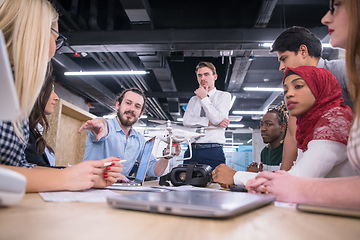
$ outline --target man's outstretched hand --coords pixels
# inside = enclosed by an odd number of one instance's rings
[[[96,135],[96,139],[99,141],[102,138],[108,135],[108,129],[106,120],[103,118],[98,118],[96,119],[88,120],[87,122],[82,125],[78,131],[78,133],[80,133],[85,130],[91,130],[94,135]]]

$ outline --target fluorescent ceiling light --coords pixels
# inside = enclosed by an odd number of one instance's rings
[[[227,145],[223,147],[225,148],[223,149],[235,149],[239,148],[239,146],[235,146]]]
[[[243,116],[228,116],[228,119],[232,122],[240,122],[242,120]]]
[[[233,96],[231,101],[231,105],[230,109],[231,109],[236,99],[236,96]]]
[[[69,76],[83,76],[90,75],[88,76],[101,75],[142,75],[150,73],[146,71],[81,71],[79,72],[64,72],[64,75]]]
[[[224,149],[222,150],[226,153],[229,153],[236,152],[236,149]]]
[[[265,42],[260,44],[259,45],[259,46],[264,47],[270,47],[268,48],[272,47],[273,43],[271,42]],[[322,46],[325,47],[332,47],[330,43],[322,43]]]
[[[333,48],[331,44],[329,43],[322,43],[322,47],[325,48]]]
[[[242,124],[230,124],[229,123],[228,128],[242,128],[246,125]]]
[[[177,121],[182,122],[183,120],[183,118],[177,118]]]
[[[232,114],[248,115],[263,115],[267,112],[265,111],[233,111]]]
[[[252,141],[252,139],[251,139],[247,141],[247,143],[251,143]]]
[[[267,43],[263,43],[259,44],[259,46],[266,47],[271,47],[273,43],[265,42]]]
[[[139,118],[142,119],[147,119],[149,117],[147,115],[143,115]]]
[[[241,142],[237,143],[225,143],[225,145],[243,145],[245,143],[239,143]]]
[[[283,92],[283,88],[272,88],[256,87],[244,87],[243,90],[246,91],[264,91],[279,92]]]

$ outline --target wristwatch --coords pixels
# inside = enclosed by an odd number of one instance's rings
[[[169,153],[166,153],[166,148],[164,148],[162,152],[162,155],[164,156]],[[171,159],[173,157],[171,156],[168,156],[163,158],[167,159]]]

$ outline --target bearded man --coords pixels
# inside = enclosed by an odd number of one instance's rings
[[[145,108],[146,97],[143,92],[136,88],[126,89],[116,96],[116,101],[117,117],[109,120],[101,118],[90,120],[80,127],[79,132],[80,134],[83,130],[87,130],[87,136],[85,150],[83,161],[92,160],[100,160],[112,156],[127,160],[123,165],[122,177],[118,179],[126,182],[129,180],[124,176],[128,176],[136,161],[140,159],[141,150],[142,150],[145,143],[144,137],[132,127],[144,112]],[[162,175],[166,168],[169,160],[164,158],[161,158],[157,161],[152,154],[148,167],[147,174],[150,176],[157,177]],[[179,155],[181,148],[178,143],[176,150],[177,155]]]

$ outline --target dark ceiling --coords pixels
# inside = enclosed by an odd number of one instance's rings
[[[260,43],[273,41],[285,28],[295,25],[307,27],[322,40],[327,34],[327,29],[319,22],[328,9],[329,0],[241,0],[214,1],[164,0],[58,0],[52,2],[60,13],[59,32],[66,36],[71,47],[62,47],[53,59],[54,70],[58,83],[77,95],[82,97],[92,106],[90,110],[93,114],[101,116],[114,111],[114,96],[124,88],[137,87],[146,92],[148,108],[146,113],[150,118],[175,120],[183,115],[183,107],[194,94],[193,92],[198,86],[194,70],[199,61],[210,61],[216,66],[219,77],[215,84],[218,89],[227,91],[237,98],[230,112],[237,110],[262,110],[270,106],[275,106],[281,102],[283,97],[282,93],[262,92],[244,92],[243,87],[279,87],[283,75],[278,69],[277,54],[269,54],[269,47],[261,47]],[[64,76],[63,71],[70,71],[108,70],[148,70],[150,74],[139,76],[74,77]],[[251,115],[243,115],[242,123],[247,128],[257,128],[260,121]],[[324,48],[323,58],[331,58],[336,50]],[[81,53],[81,57],[75,57],[72,50]]]

